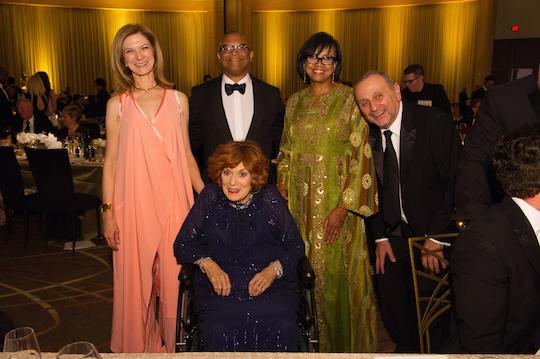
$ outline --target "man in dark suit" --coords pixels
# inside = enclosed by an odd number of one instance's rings
[[[437,109],[401,101],[400,88],[386,73],[373,71],[364,74],[354,88],[355,99],[364,117],[370,124],[369,142],[372,147],[376,170],[379,198],[379,213],[369,218],[367,222],[370,237],[375,243],[376,270],[375,283],[383,321],[392,339],[397,345],[396,352],[417,352],[419,347],[413,290],[407,238],[414,236],[432,235],[450,232],[453,208],[454,180],[460,146],[457,131],[449,115]],[[432,272],[438,272],[445,267],[433,256],[423,255],[421,259],[423,265]],[[425,241],[424,247],[443,256],[443,248],[450,244],[429,239]]]
[[[4,68],[0,66],[0,129],[10,125],[11,121],[11,113],[8,93],[6,91],[7,80],[9,76],[8,71]]]
[[[21,97],[17,102],[17,117],[12,122],[12,129],[13,135],[20,132],[45,133],[53,132],[54,129],[50,121],[45,116],[38,113],[34,113],[34,109],[31,101],[25,97]]]
[[[450,101],[444,88],[441,84],[432,84],[424,82],[424,71],[422,66],[417,64],[413,64],[406,67],[403,72],[404,75],[403,80],[406,86],[401,93],[403,100],[430,107],[433,106],[451,115]]]
[[[467,135],[463,152],[459,164],[459,171],[456,186],[456,219],[466,221],[474,219],[485,212],[491,204],[499,202],[503,196],[503,192],[496,180],[490,163],[497,141],[500,137],[525,124],[540,121],[540,74],[536,73],[521,79],[491,88],[482,99],[478,120]]]
[[[534,353],[540,349],[540,122],[524,126],[504,137],[494,155],[493,162],[496,174],[506,194],[502,202],[492,206],[485,214],[470,222],[455,241],[452,266],[452,289],[454,296],[453,334],[446,348],[447,352],[493,353]]]
[[[471,97],[471,102],[477,99],[481,99],[486,93],[489,89],[495,85],[495,78],[491,75],[487,75],[484,79],[483,86],[472,92]]]
[[[223,68],[223,74],[207,82],[192,88],[190,103],[190,117],[189,126],[190,140],[193,152],[197,158],[203,177],[206,181],[206,170],[208,158],[220,144],[232,141],[252,140],[258,143],[268,158],[272,159],[276,157],[278,151],[283,125],[284,107],[278,89],[249,75],[249,69],[254,53],[250,48],[246,36],[239,33],[234,32],[226,34],[220,44],[217,56]],[[275,169],[271,173],[272,179],[275,183]]]

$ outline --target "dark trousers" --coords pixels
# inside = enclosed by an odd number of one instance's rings
[[[375,274],[375,288],[378,299],[382,320],[391,338],[397,345],[396,352],[409,353],[419,353],[419,341],[415,301],[414,296],[414,288],[407,237],[409,237],[414,235],[405,230],[403,233],[406,237],[389,236],[389,240],[397,262],[393,263],[387,257],[385,261],[385,274]],[[430,330],[432,352],[437,352],[441,343],[447,337],[449,322],[449,311],[433,323]],[[435,288],[432,282],[425,280],[419,280],[419,289],[421,293],[430,292]],[[418,256],[415,260],[417,267],[422,265]],[[445,252],[445,258],[450,254]]]

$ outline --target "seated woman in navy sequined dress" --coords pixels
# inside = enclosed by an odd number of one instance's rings
[[[196,263],[202,270],[196,272],[194,279],[194,311],[198,318],[202,339],[202,345],[205,351],[298,351],[297,313],[299,304],[297,276],[297,261],[304,255],[305,247],[298,230],[285,202],[275,187],[265,185],[268,177],[268,160],[255,143],[247,141],[221,144],[209,159],[208,176],[214,183],[207,185],[198,197],[175,240],[174,249],[176,258],[181,262]]]

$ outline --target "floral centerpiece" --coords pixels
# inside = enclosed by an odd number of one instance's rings
[[[55,149],[59,149],[63,148],[62,143],[51,133],[46,134],[42,134],[28,133],[22,132],[17,134],[16,138],[18,143],[29,147],[40,148]]]

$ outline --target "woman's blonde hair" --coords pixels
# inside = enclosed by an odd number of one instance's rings
[[[122,93],[130,90],[134,86],[134,81],[132,73],[125,63],[123,53],[123,43],[127,37],[139,33],[146,37],[153,49],[155,61],[153,72],[158,85],[165,88],[171,88],[173,84],[164,78],[164,63],[162,51],[158,41],[154,33],[147,27],[141,24],[126,24],[117,31],[112,44],[111,61],[116,88],[115,93]]]
[[[26,83],[26,87],[27,91],[33,95],[35,95],[40,96],[45,95],[46,90],[43,82],[41,78],[38,74],[34,74],[29,78],[28,79]]]

